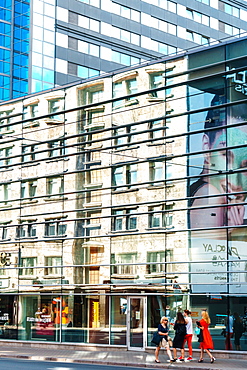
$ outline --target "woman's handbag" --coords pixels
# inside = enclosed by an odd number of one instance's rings
[[[197,335],[198,338],[198,342],[203,342],[203,331],[201,328],[200,331],[199,335]]]
[[[198,335],[200,334],[200,328],[198,327],[196,327],[194,331],[195,334]]]
[[[151,343],[154,343],[155,345],[159,345],[161,340],[161,336],[159,335],[158,331],[157,331],[153,333],[153,337],[151,341]]]

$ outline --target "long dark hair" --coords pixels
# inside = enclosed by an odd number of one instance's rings
[[[186,324],[185,320],[181,312],[178,312],[176,318],[176,322],[182,324]]]

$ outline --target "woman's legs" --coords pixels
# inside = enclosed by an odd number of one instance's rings
[[[173,348],[173,355],[174,359],[177,359],[177,349],[175,348]]]
[[[181,348],[181,356],[183,360],[184,358],[184,348]]]
[[[187,342],[189,351],[189,357],[192,357],[192,336],[194,335],[190,334],[189,334],[187,338]]]
[[[172,360],[173,359],[169,345],[168,344],[166,348],[167,354],[170,360]]]
[[[205,349],[201,348],[200,357],[200,359],[203,359],[203,356],[204,350]]]
[[[205,349],[206,352],[212,360],[213,357],[209,350],[207,349]]]
[[[155,360],[157,360],[158,362],[159,358],[159,354],[160,348],[161,347],[157,346],[155,352]]]

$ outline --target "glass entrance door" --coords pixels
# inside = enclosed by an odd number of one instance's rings
[[[128,301],[127,324],[127,334],[128,342],[127,340],[128,349],[143,350],[145,349],[146,339],[146,297],[128,297]]]

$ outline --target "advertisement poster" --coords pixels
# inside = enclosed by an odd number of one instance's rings
[[[246,270],[247,260],[247,206],[246,201],[247,185],[247,103],[243,100],[247,99],[247,67],[244,60],[240,60],[228,65],[218,65],[218,72],[223,71],[226,72],[206,79],[198,81],[198,73],[190,76],[191,81],[189,89],[189,109],[192,113],[188,117],[189,131],[193,133],[188,138],[188,170],[189,182],[188,187],[189,207],[190,251],[191,261],[197,262],[191,265],[191,280],[192,292],[219,293],[233,293],[246,294],[247,288]],[[202,70],[201,74],[208,75],[209,71]],[[204,108],[201,112],[192,112],[199,108]]]

